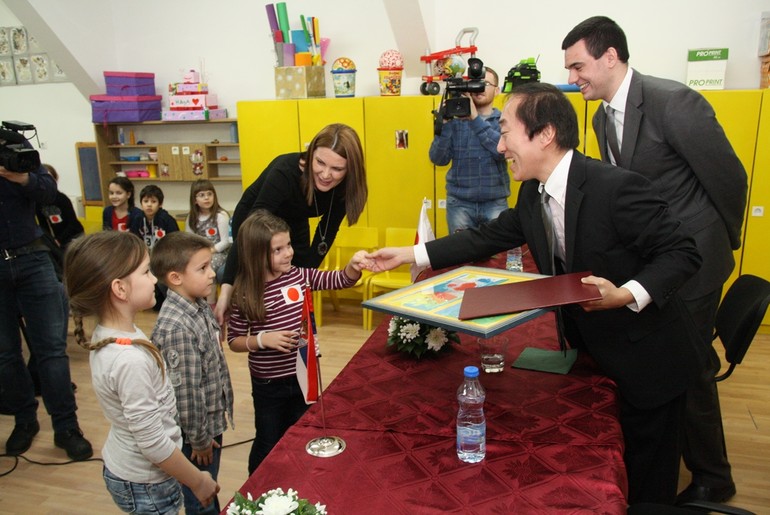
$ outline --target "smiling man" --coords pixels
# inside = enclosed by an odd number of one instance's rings
[[[589,353],[618,387],[619,417],[625,440],[624,459],[628,473],[629,503],[648,502],[673,503],[676,496],[680,456],[680,432],[686,389],[700,366],[696,347],[694,327],[676,291],[698,268],[701,260],[693,240],[643,176],[585,157],[575,149],[579,144],[577,116],[570,102],[554,85],[529,83],[516,87],[507,102],[500,121],[501,136],[498,148],[509,160],[514,179],[522,182],[515,208],[505,210],[498,218],[486,224],[412,247],[384,248],[372,254],[374,272],[394,268],[405,263],[429,264],[435,269],[470,262],[527,242],[540,273],[547,274],[590,271],[594,274],[582,280],[598,287],[603,299],[562,308],[564,335],[570,346]],[[554,241],[549,244],[544,202],[552,214]]]
[[[692,473],[692,482],[678,497],[679,502],[692,500],[725,501],[736,493],[726,452],[717,388],[713,378],[720,368],[719,358],[712,346],[712,334],[723,285],[734,268],[733,250],[740,248],[742,224],[746,202],[747,175],[716,118],[714,111],[702,95],[678,82],[644,75],[628,67],[629,52],[624,31],[612,20],[601,15],[583,21],[570,31],[562,43],[570,83],[577,85],[586,100],[602,100],[602,106],[593,117],[593,127],[599,143],[602,160],[642,174],[655,183],[674,214],[694,237],[703,259],[702,268],[682,288],[680,293],[699,331],[699,342],[708,362],[687,395],[686,426],[683,453],[685,463]]]

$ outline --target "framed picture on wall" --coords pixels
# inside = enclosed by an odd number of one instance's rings
[[[49,61],[51,74],[53,82],[62,82],[68,80],[66,74],[62,68],[58,64],[54,59],[50,58]]]
[[[13,60],[11,57],[0,57],[0,86],[16,85],[16,81]]]
[[[28,52],[28,45],[26,29],[23,27],[11,27],[10,32],[10,37],[11,41],[12,51],[14,55],[25,54]]]
[[[32,75],[31,61],[28,55],[18,55],[13,57],[17,84],[31,84],[33,80]]]
[[[0,56],[6,56],[11,55],[10,32],[10,27],[0,27]]]
[[[40,43],[32,34],[28,33],[27,35],[28,43],[28,51],[31,53],[40,53],[44,51]]]
[[[30,56],[32,68],[32,75],[34,83],[45,83],[51,81],[50,62],[47,54],[44,53],[40,54],[35,54]]]

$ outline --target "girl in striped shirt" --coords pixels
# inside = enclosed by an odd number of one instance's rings
[[[292,266],[293,251],[288,226],[284,220],[264,210],[258,210],[251,214],[241,226],[236,239],[238,255],[238,271],[233,287],[232,303],[228,324],[228,344],[234,352],[249,352],[248,357],[252,386],[256,434],[249,457],[248,472],[252,473],[275,445],[289,427],[297,421],[306,410],[307,406],[296,376],[297,343],[302,320],[304,289],[309,286],[312,290],[341,289],[353,286],[359,278],[368,261],[366,251],[357,251],[342,271],[321,271],[311,268],[299,268]]]

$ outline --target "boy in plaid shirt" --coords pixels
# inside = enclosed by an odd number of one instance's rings
[[[219,327],[206,299],[214,286],[215,273],[211,267],[212,243],[201,236],[184,232],[173,232],[158,241],[152,252],[151,269],[156,276],[168,286],[168,294],[159,314],[151,339],[160,350],[166,362],[169,379],[175,391],[183,440],[183,452],[199,469],[208,471],[216,481],[218,473],[221,453],[222,434],[227,427],[227,416],[232,427],[233,393],[229,371],[220,342]],[[221,512],[217,499],[205,510],[189,489],[183,487],[186,514],[213,514]]]

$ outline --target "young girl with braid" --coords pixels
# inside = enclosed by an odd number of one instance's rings
[[[91,351],[90,360],[93,388],[105,415],[112,425],[102,450],[104,481],[117,506],[124,512],[178,514],[183,503],[180,482],[191,489],[205,507],[212,501],[220,488],[208,472],[199,471],[181,452],[182,440],[181,431],[175,421],[177,413],[175,396],[158,350],[134,323],[136,312],[151,308],[155,303],[154,291],[157,280],[150,270],[148,250],[144,242],[133,234],[114,231],[107,231],[85,236],[74,241],[66,252],[64,278],[75,323],[75,337],[79,345]],[[84,335],[82,317],[96,316],[98,324],[89,343]]]

